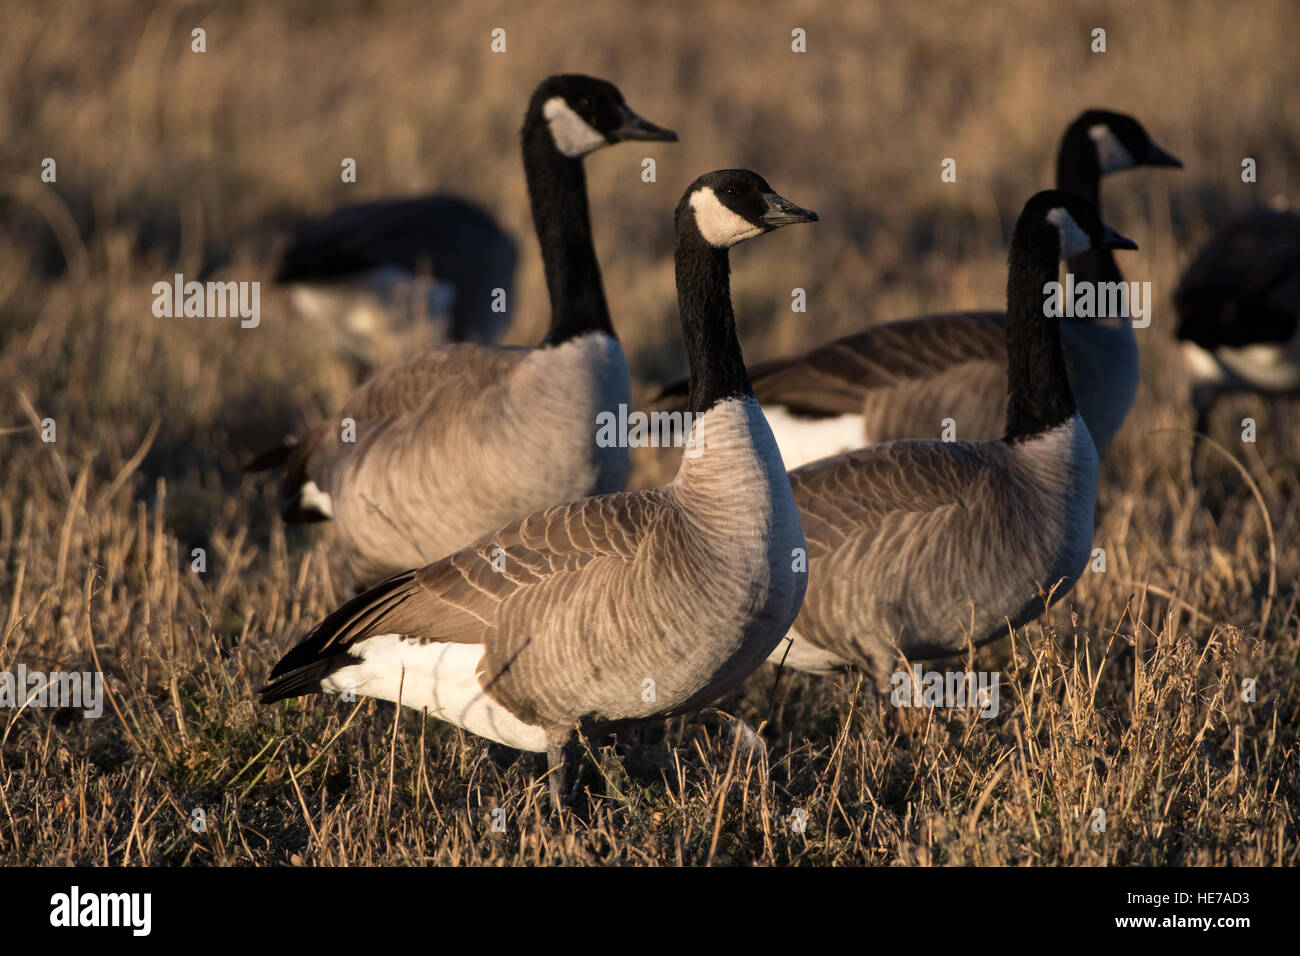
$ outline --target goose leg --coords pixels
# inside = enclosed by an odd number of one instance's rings
[[[548,741],[547,754],[548,776],[548,783],[553,813],[561,816],[563,809],[563,780],[566,771],[565,748],[563,742]]]
[[[1218,396],[1218,390],[1208,385],[1195,385],[1192,390],[1192,402],[1197,415],[1194,429],[1198,435],[1208,436],[1210,412]],[[1198,465],[1201,459],[1203,442],[1198,439],[1194,439],[1190,457],[1190,476],[1195,484],[1198,480]]]
[[[557,815],[561,815],[565,804],[572,798],[570,777],[577,777],[582,765],[582,754],[577,735],[572,727],[566,727],[548,734],[547,758],[548,770],[548,782],[553,810]]]
[[[747,754],[756,752],[763,755],[768,753],[767,744],[757,731],[743,716],[734,715],[735,727],[734,733],[737,740],[738,747],[743,748],[743,752]]]

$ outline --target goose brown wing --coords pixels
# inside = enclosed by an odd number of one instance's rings
[[[795,356],[760,362],[748,368],[755,395],[763,405],[780,405],[797,414],[816,418],[859,413],[873,393],[936,376],[967,363],[995,361],[1005,365],[1005,317],[1001,312],[974,311],[943,314],[881,324]],[[684,406],[686,390],[683,382],[668,386],[659,397],[661,407]]]
[[[420,641],[484,644],[486,651],[480,676],[493,695],[527,721],[534,696],[528,681],[543,674],[548,685],[564,678],[546,666],[547,647],[530,648],[536,636],[545,633],[551,641],[566,639],[546,629],[548,615],[573,611],[573,602],[603,603],[601,589],[613,578],[627,573],[645,538],[678,519],[662,489],[589,498],[544,510],[519,520],[426,567],[394,575],[348,601],[315,626],[274,668],[261,697],[265,703],[298,693],[314,678],[346,663],[349,648],[366,638],[383,634],[401,634]]]

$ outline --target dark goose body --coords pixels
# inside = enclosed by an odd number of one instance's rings
[[[518,257],[516,243],[486,210],[475,203],[451,194],[377,200],[348,205],[298,224],[274,279],[291,287],[291,296],[300,313],[333,325],[346,350],[370,370],[404,353],[398,351],[424,332],[429,345],[466,341],[489,345],[499,339],[509,323],[509,311],[493,311],[496,290],[503,290],[507,304],[513,301],[513,283]]]
[[[1184,273],[1173,300],[1180,316],[1177,331],[1192,382],[1192,399],[1197,412],[1196,430],[1205,433],[1212,404],[1223,391],[1242,391],[1283,394],[1300,391],[1300,214],[1263,209],[1252,212],[1223,226],[1201,250]]]

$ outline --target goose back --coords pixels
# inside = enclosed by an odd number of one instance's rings
[[[360,389],[345,407],[339,421],[320,428],[305,449],[305,472],[320,489],[328,489],[333,515],[357,581],[372,582],[400,567],[420,566],[475,539],[515,516],[536,511],[556,502],[605,492],[625,485],[629,463],[626,448],[596,446],[593,410],[629,402],[627,363],[616,341],[596,333],[543,349],[482,349],[464,344],[430,351],[399,365]],[[342,420],[355,421],[355,442],[342,442]]]

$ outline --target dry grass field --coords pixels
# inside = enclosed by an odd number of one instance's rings
[[[1194,488],[1186,471],[1191,419],[1169,305],[1179,271],[1224,218],[1300,189],[1300,108],[1293,55],[1300,17],[1296,3],[737,3],[158,3],[0,2],[0,577],[0,669],[103,671],[110,699],[98,720],[60,709],[0,709],[0,865],[757,864],[1292,865],[1299,863],[1300,433],[1296,403],[1234,396],[1219,407],[1213,434],[1243,470],[1216,452],[1208,483]],[[583,811],[558,824],[548,814],[542,761],[514,755],[407,709],[317,697],[264,708],[253,697],[273,662],[351,589],[327,526],[284,527],[269,483],[240,474],[249,456],[337,408],[353,384],[348,366],[305,331],[269,276],[293,220],[346,201],[443,189],[471,196],[498,214],[523,250],[509,342],[535,343],[548,321],[540,259],[531,229],[516,136],[531,87],[553,71],[584,71],[616,81],[635,110],[680,132],[681,144],[622,144],[587,160],[593,222],[608,298],[642,398],[683,369],[671,263],[671,212],[684,185],[721,166],[750,166],[823,221],[736,251],[732,278],[742,344],[752,361],[924,310],[1000,306],[1005,292],[1005,239],[1024,199],[1051,182],[1060,132],[1085,106],[1133,113],[1187,168],[1121,173],[1102,188],[1106,219],[1142,246],[1121,267],[1155,289],[1154,322],[1139,334],[1144,374],[1136,405],[1103,465],[1096,538],[1108,561],[1036,623],[974,655],[974,668],[1002,673],[1001,712],[899,709],[852,675],[827,681],[764,667],[716,710],[590,744]],[[152,284],[175,274],[262,282],[261,324],[152,316]],[[641,485],[665,471],[649,454],[633,463]],[[766,747],[746,747],[732,716],[758,727]],[[358,159],[358,183],[340,183],[341,157]],[[1259,183],[1240,182],[1242,157],[1258,160]],[[1089,52],[1093,27],[1108,30],[1108,53]],[[489,51],[491,28],[507,29],[507,53]],[[792,288],[807,289],[808,313],[790,312]],[[640,181],[643,156],[657,158],[657,183]],[[807,53],[790,52],[792,28],[807,29]],[[942,158],[957,159],[957,183],[940,182]],[[1258,442],[1239,440],[1245,416],[1258,420]],[[190,52],[192,28],[206,29],[207,52]],[[43,158],[57,160],[57,183],[40,181]],[[192,549],[206,549],[206,572],[191,570]],[[56,420],[57,441],[41,441],[42,420]]]

